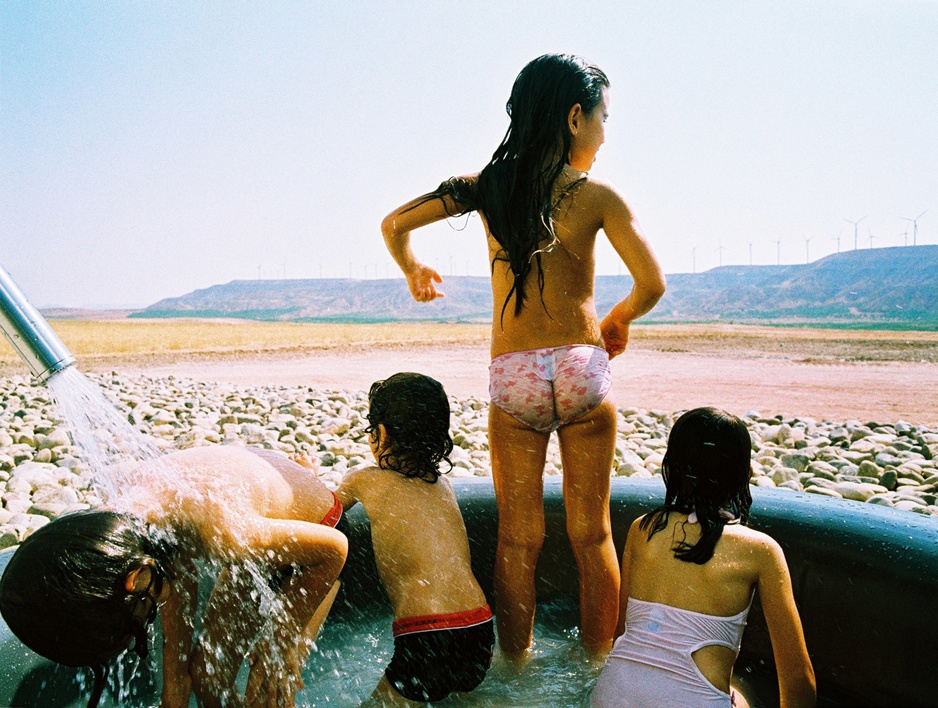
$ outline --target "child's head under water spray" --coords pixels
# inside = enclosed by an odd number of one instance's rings
[[[91,666],[95,672],[96,682],[90,705],[96,703],[102,689],[108,663],[130,646],[143,659],[148,654],[148,630],[155,618],[157,607],[168,591],[167,549],[155,542],[143,523],[135,517],[110,511],[86,510],[65,515],[32,533],[21,545],[10,561],[0,583],[0,612],[10,628],[23,643],[42,656],[68,666]]]

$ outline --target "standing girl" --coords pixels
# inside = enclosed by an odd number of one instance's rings
[[[648,312],[664,292],[665,278],[648,244],[638,232],[628,207],[615,191],[587,174],[604,139],[604,122],[608,114],[608,79],[599,68],[575,56],[550,54],[534,59],[517,76],[506,108],[511,120],[506,136],[480,174],[446,180],[438,189],[398,208],[382,221],[382,231],[389,251],[406,276],[411,294],[420,302],[440,297],[440,274],[416,258],[410,247],[410,231],[446,218],[478,210],[487,234],[494,304],[491,350],[489,436],[493,476],[499,513],[495,584],[499,644],[508,655],[524,655],[531,644],[535,609],[535,568],[544,537],[543,472],[550,433],[557,429],[561,449],[567,529],[579,570],[582,638],[588,649],[600,653],[610,648],[615,627],[619,576],[609,517],[610,472],[615,448],[616,408],[608,394],[611,383],[609,360],[626,349],[630,322]],[[634,277],[632,291],[600,322],[594,303],[595,244],[601,229]]]
[[[683,414],[672,427],[662,468],[666,489],[665,504],[631,525],[623,554],[617,639],[591,697],[594,708],[675,705],[728,707],[741,704],[730,692],[731,677],[754,591],[758,589],[773,648],[782,708],[815,705],[815,680],[793,594],[788,568],[781,548],[770,536],[744,526],[750,509],[751,442],[747,428],[739,418],[715,408],[699,408]]]

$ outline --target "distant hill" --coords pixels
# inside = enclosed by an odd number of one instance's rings
[[[48,319],[61,319],[82,320],[86,319],[103,320],[115,320],[122,319],[134,315],[137,311],[133,309],[102,309],[90,307],[84,308],[50,307],[49,308],[43,307],[40,311],[43,316]]]
[[[653,312],[643,319],[648,322],[702,322],[719,321],[835,325],[896,326],[933,329],[938,326],[938,245],[856,250],[833,255],[808,264],[777,266],[723,266],[698,274],[669,274],[668,290]],[[374,280],[331,279],[234,281],[162,300],[130,316],[135,317],[222,317],[267,320],[369,322],[409,320],[455,321],[491,321],[492,301],[488,277],[447,277],[443,285],[446,297],[430,303],[417,303],[411,298],[402,279]],[[596,309],[603,314],[627,293],[633,280],[628,276],[598,276],[596,282]]]

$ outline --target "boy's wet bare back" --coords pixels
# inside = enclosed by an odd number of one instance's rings
[[[361,501],[370,520],[378,571],[397,618],[453,613],[483,606],[486,600],[472,573],[465,526],[454,494],[448,479],[441,477],[434,484],[418,478],[409,478],[391,470],[372,467],[349,473],[337,493],[345,509]]]

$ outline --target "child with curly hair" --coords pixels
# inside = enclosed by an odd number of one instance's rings
[[[372,697],[384,705],[401,705],[440,700],[454,692],[472,691],[483,679],[491,663],[494,646],[493,616],[471,568],[470,551],[465,525],[449,480],[441,475],[439,466],[452,450],[449,403],[441,383],[417,373],[400,373],[373,384],[369,394],[369,441],[378,466],[353,471],[347,475],[337,492],[345,510],[361,502],[370,520],[377,567],[394,612],[395,653]]]

